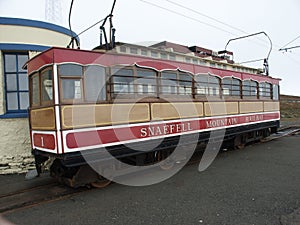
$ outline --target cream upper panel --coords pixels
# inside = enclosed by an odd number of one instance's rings
[[[0,25],[0,31],[1,29],[0,38],[0,43],[28,44],[52,46],[65,47],[69,43],[70,39],[69,35],[64,34],[54,31],[41,28],[13,25]]]

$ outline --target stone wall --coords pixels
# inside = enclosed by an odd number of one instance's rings
[[[30,169],[34,168],[34,159],[31,154],[30,138],[29,131],[29,123],[27,118],[20,118],[16,119],[0,119],[0,128],[1,132],[0,139],[0,174],[23,173],[27,172],[29,168]]]

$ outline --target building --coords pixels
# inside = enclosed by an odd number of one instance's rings
[[[32,164],[30,144],[30,138],[28,124],[28,114],[27,110],[29,104],[27,71],[23,67],[27,60],[40,52],[45,50],[53,46],[66,47],[70,41],[70,30],[54,24],[38,21],[25,19],[0,17],[0,127],[1,131],[0,140],[0,174],[16,172],[21,172],[29,166],[24,164]],[[77,35],[73,32],[73,36]]]

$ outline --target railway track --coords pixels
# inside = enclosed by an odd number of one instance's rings
[[[25,188],[4,194],[0,196],[0,213],[4,215],[15,211],[39,205],[45,203],[59,200],[70,197],[85,191],[91,190],[90,187],[82,187],[74,189],[54,181],[48,183],[32,187]],[[266,142],[281,138],[286,136],[293,135],[300,135],[300,126],[290,126],[281,128],[277,133],[266,138],[261,142]],[[191,158],[188,165],[195,164],[201,160],[201,154],[196,154],[196,156]],[[147,173],[145,170],[143,173]]]
[[[0,195],[0,213],[4,215],[11,212],[22,209],[38,205],[44,203],[62,199],[68,197],[89,189],[85,187],[75,189],[71,188],[63,185],[56,182],[46,184],[37,186],[23,189],[12,192],[6,194]]]
[[[270,141],[287,136],[296,135],[300,134],[300,126],[298,125],[294,125],[296,126],[288,126],[280,128],[277,133],[273,134],[270,136],[262,140],[261,142],[266,142]]]

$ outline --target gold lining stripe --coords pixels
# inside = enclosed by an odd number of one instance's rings
[[[203,116],[203,103],[201,102],[188,102],[184,103],[155,103],[151,104],[152,120],[159,120],[164,119],[168,120],[172,119],[200,117]]]
[[[280,110],[280,106],[279,102],[264,102],[264,110],[265,112],[270,111],[278,111]]]
[[[254,102],[240,102],[240,113],[249,113],[262,112],[264,111],[263,106],[264,106],[262,101],[256,101]]]
[[[128,123],[145,122],[150,121],[149,108],[149,104],[145,103],[137,103],[135,104],[111,104],[89,105],[78,105],[66,106],[62,107],[62,122],[63,128],[78,128],[94,126],[101,126]]]
[[[205,116],[210,116],[227,115],[237,114],[239,113],[238,102],[205,102],[204,104],[205,112]]]
[[[30,111],[31,125],[32,129],[49,130],[55,130],[55,123],[54,108],[52,107],[48,107],[50,108],[35,109]]]

